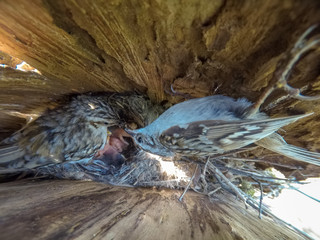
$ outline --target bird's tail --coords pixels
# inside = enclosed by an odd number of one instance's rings
[[[319,166],[320,166],[320,153],[308,151],[308,150],[295,146],[288,144],[279,134],[275,133],[274,133],[265,138],[262,139],[254,143],[256,144],[267,149],[285,156],[298,161],[301,161]]]

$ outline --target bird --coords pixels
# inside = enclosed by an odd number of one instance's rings
[[[229,152],[243,148],[251,144],[255,144],[298,161],[301,161],[320,166],[320,153],[312,152],[305,149],[288,144],[276,131],[282,127],[303,118],[309,116],[313,113],[277,118],[270,118],[264,113],[259,110],[265,100],[275,89],[280,88],[284,89],[291,97],[301,100],[311,101],[320,99],[320,96],[304,96],[300,94],[300,89],[294,88],[288,84],[288,80],[293,68],[301,58],[311,51],[319,48],[320,42],[320,36],[312,34],[320,25],[313,25],[306,30],[299,38],[292,49],[286,52],[282,58],[278,62],[269,84],[257,101],[253,104],[245,98],[234,99],[230,97],[222,95],[216,95],[188,100],[177,104],[168,109],[153,122],[146,127],[134,130],[126,129],[126,132],[132,136],[136,144],[147,152],[166,157],[173,157],[175,154],[197,156],[212,156]]]
[[[80,161],[87,162],[106,153],[112,156],[123,150],[127,143],[123,139],[123,133],[116,129],[122,129],[128,124],[133,123],[141,127],[153,121],[158,115],[159,108],[153,106],[150,100],[143,95],[135,93],[122,93],[104,92],[102,93],[93,93],[77,94],[68,96],[62,104],[53,109],[49,109],[43,113],[40,117],[26,125],[9,137],[0,142],[0,168],[5,169],[20,169],[25,168],[30,169],[51,164],[58,164],[70,161]]]
[[[236,149],[240,149],[253,143],[294,159],[314,164],[320,166],[320,153],[311,152],[302,148],[287,144],[285,141],[276,131],[280,128],[302,118],[310,116],[312,113],[286,117],[274,118],[269,118],[264,112],[258,112],[249,117],[245,117],[244,113],[253,104],[244,98],[234,99],[230,97],[221,95],[214,95],[201,98],[197,98],[185,101],[174,105],[157,118],[156,120],[146,127],[134,130],[126,129],[127,132],[133,137],[135,142],[144,150],[150,153],[166,157],[172,157],[176,154],[188,156],[213,156],[219,154],[226,153]]]

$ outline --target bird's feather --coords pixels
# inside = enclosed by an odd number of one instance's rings
[[[6,164],[11,161],[21,158],[24,154],[24,151],[19,148],[18,146],[14,145],[6,145],[4,146],[0,146],[0,166]]]
[[[295,160],[301,161],[319,166],[320,166],[320,153],[308,151],[308,150],[295,146],[288,144],[279,134],[273,133],[275,134],[270,135],[267,137],[256,142],[254,143],[269,150],[280,154],[286,156]]]
[[[182,151],[187,154],[187,151],[201,150],[205,154],[209,153],[214,154],[225,152],[246,146],[271,134],[278,130],[280,128],[299,119],[311,115],[309,114],[271,119],[253,120],[245,119],[247,120],[232,121],[210,120],[192,122],[188,124],[178,125],[169,128],[160,134],[160,142],[164,145],[178,152]]]
[[[68,161],[86,161],[91,158],[101,149],[105,146],[107,139],[107,132],[109,127],[118,127],[124,126],[126,122],[137,122],[141,127],[153,120],[161,110],[155,107],[145,96],[134,93],[118,93],[107,92],[103,93],[93,93],[74,95],[68,97],[53,109],[49,109],[36,119],[28,124],[8,138],[0,142],[0,167],[11,168],[33,168],[53,163],[58,164]]]

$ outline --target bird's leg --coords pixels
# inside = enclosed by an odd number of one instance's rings
[[[313,25],[306,30],[298,40],[291,51],[285,54],[285,55],[278,63],[276,69],[273,74],[272,78],[269,85],[255,104],[254,104],[248,109],[244,115],[246,117],[254,115],[259,109],[266,99],[275,89],[280,88],[284,89],[291,97],[301,100],[306,100],[311,101],[320,99],[320,96],[304,96],[300,94],[300,89],[291,87],[288,83],[288,79],[292,70],[296,64],[300,61],[302,56],[309,51],[319,48],[320,44],[320,38],[319,33],[313,37],[309,38],[310,34],[319,26],[317,25]]]

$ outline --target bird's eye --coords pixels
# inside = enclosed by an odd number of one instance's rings
[[[136,137],[136,141],[139,143],[142,143],[143,141],[143,139],[141,135],[140,135]]]

